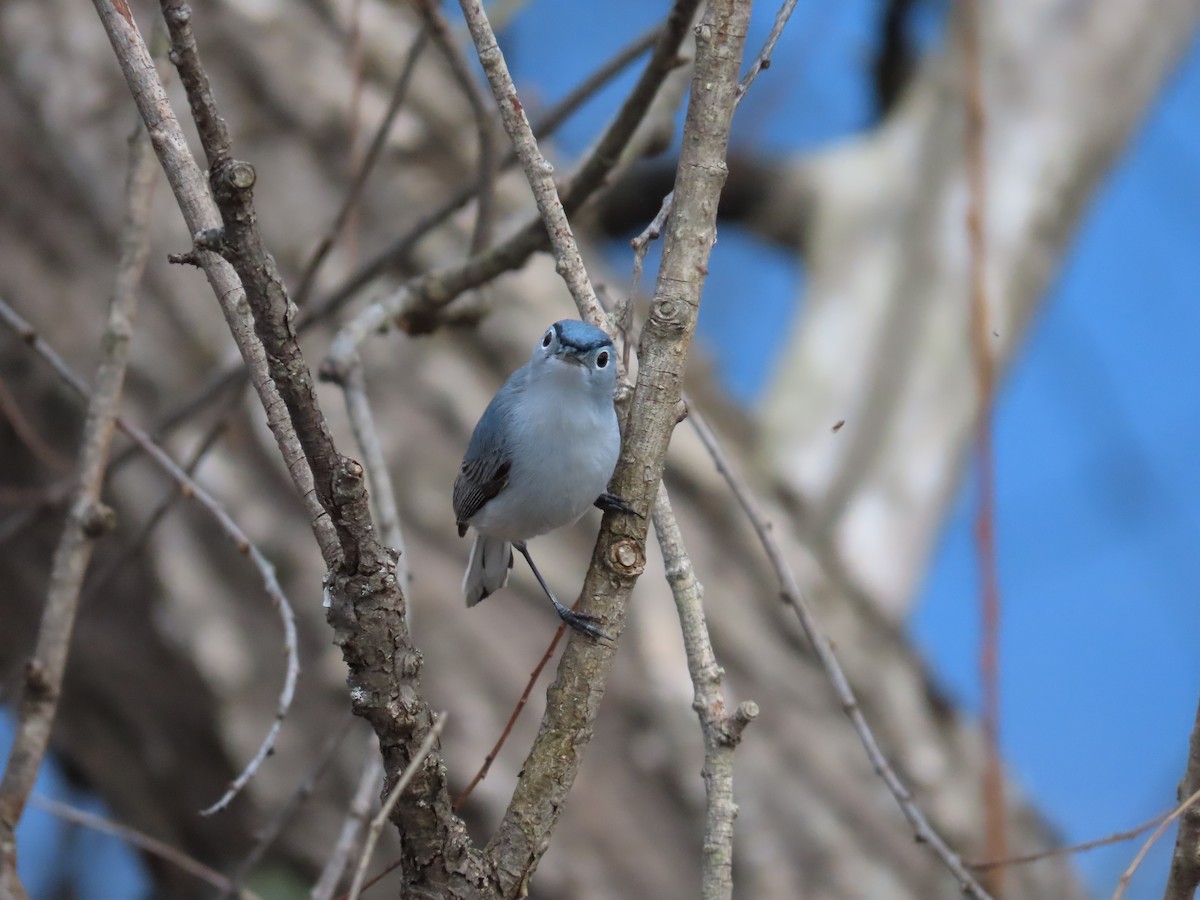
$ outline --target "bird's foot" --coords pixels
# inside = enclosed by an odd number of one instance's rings
[[[576,611],[556,602],[555,607],[560,619],[572,628],[595,639],[613,643],[612,639],[603,631],[596,625],[604,620],[600,616]]]

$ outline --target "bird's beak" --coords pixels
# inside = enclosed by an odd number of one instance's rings
[[[585,361],[579,356],[572,352],[564,350],[560,350],[556,355],[561,361],[574,364],[582,367],[586,365]]]

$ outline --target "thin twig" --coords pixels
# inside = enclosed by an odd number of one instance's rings
[[[545,652],[531,673],[524,689],[517,703],[511,713],[500,735],[471,781],[455,799],[453,805],[455,812],[459,810],[479,783],[486,777],[492,765],[510,734],[513,727],[527,703],[537,679],[551,658],[554,651],[565,632],[567,626],[563,624],[557,628],[553,637]]]
[[[112,578],[119,574],[125,565],[136,556],[160,523],[177,503],[185,497],[185,493],[177,489],[164,496],[136,534],[116,553],[108,561],[104,568],[88,580],[84,594],[88,598],[102,593]],[[201,440],[183,468],[188,477],[193,477],[197,468],[206,455],[216,444],[217,440],[228,425],[233,408],[216,420]],[[114,467],[110,466],[110,475]]]
[[[41,436],[24,415],[19,403],[3,379],[0,379],[0,413],[9,423],[16,437],[23,443],[30,453],[43,467],[61,473],[71,471],[74,467],[71,459],[60,452]]]
[[[357,787],[353,796],[337,840],[310,895],[310,900],[329,900],[334,894],[357,843],[373,802],[377,799],[384,775],[384,771],[374,736],[367,741],[365,758]]]
[[[292,607],[279,584],[273,566],[209,492],[192,479],[172,458],[142,430],[122,417],[116,417],[116,425],[138,444],[141,450],[175,481],[185,496],[195,499],[218,524],[240,553],[247,556],[259,571],[264,589],[280,617],[283,629],[286,672],[278,701],[274,720],[254,757],[218,802],[202,813],[209,814],[223,808],[242,788],[273,749],[276,737],[291,704],[299,671],[296,625]],[[33,328],[0,298],[0,321],[16,333],[57,372],[60,377],[85,400],[91,396],[88,386],[36,332]]]
[[[1170,809],[1130,829],[1070,846],[1058,847],[1032,853],[1013,856],[1003,859],[966,863],[970,868],[977,871],[985,871],[992,868],[1022,865],[1047,859],[1078,854],[1102,847],[1134,839],[1159,824],[1172,813]]]
[[[222,896],[235,895],[241,900],[259,900],[258,895],[244,888],[239,888],[217,871],[179,850],[134,828],[35,793],[29,799],[31,804],[63,820],[102,834],[112,836],[169,864],[222,891]]]
[[[347,900],[357,900],[362,889],[367,867],[384,826],[388,820],[400,796],[407,787],[418,769],[424,764],[443,730],[447,717],[447,712],[436,714],[434,723],[418,750],[400,777],[393,786],[381,808],[370,824],[365,842],[361,852]]]
[[[1120,878],[1111,900],[1122,900],[1129,883],[1138,868],[1153,845],[1162,835],[1173,821],[1194,807],[1200,799],[1200,789],[1189,796],[1164,819],[1145,842]]]
[[[45,604],[32,657],[26,662],[18,707],[18,727],[0,786],[0,896],[23,895],[16,870],[15,830],[33,786],[47,748],[60,696],[80,593],[96,540],[116,523],[114,514],[100,499],[111,442],[121,398],[138,303],[139,288],[149,250],[149,225],[155,168],[146,133],[139,125],[130,141],[130,160],[125,189],[125,206],[115,284],[101,343],[101,357],[95,379],[96,387],[89,400],[78,459],[78,481],[64,528],[53,557]]]
[[[418,62],[427,42],[429,34],[427,27],[423,27],[418,33],[408,51],[401,71],[393,88],[387,107],[365,156],[357,168],[337,213],[328,229],[309,258],[294,294],[295,304],[304,308],[317,275],[357,206],[368,178],[380,158],[393,124],[402,106]]]
[[[660,482],[652,516],[655,530],[664,559],[665,573],[677,607],[694,694],[693,707],[698,714],[703,738],[705,758],[702,772],[707,798],[703,851],[701,896],[706,900],[729,900],[733,891],[733,824],[738,812],[733,797],[733,757],[745,727],[759,714],[758,706],[751,701],[741,703],[733,714],[728,714],[721,686],[722,672],[714,654],[702,602],[703,588],[696,575],[664,485]]]
[[[477,133],[478,151],[477,204],[475,222],[469,248],[471,255],[480,252],[490,243],[494,211],[494,193],[497,165],[492,114],[484,96],[457,43],[447,21],[433,0],[414,0],[415,7],[429,29],[456,82],[471,107]]]
[[[978,491],[974,528],[980,579],[981,630],[978,660],[982,692],[981,725],[986,746],[981,788],[983,805],[986,855],[994,859],[1008,856],[1003,772],[999,746],[1000,736],[999,651],[1001,604],[995,544],[995,477],[992,430],[995,389],[994,359],[989,336],[987,278],[987,192],[985,151],[986,125],[982,85],[981,34],[982,3],[978,0],[965,0],[961,23],[965,92],[965,148],[968,198],[965,222],[969,240],[970,295],[970,339],[977,381],[976,460]],[[1003,893],[1003,869],[995,869],[986,876],[991,892],[998,896]]]
[[[958,855],[953,852],[932,826],[880,748],[828,638],[804,596],[788,561],[748,484],[736,470],[705,419],[685,397],[690,412],[688,419],[752,525],[780,582],[781,599],[793,609],[823,668],[831,683],[836,697],[858,736],[874,769],[895,799],[919,842],[926,844],[957,880],[962,891],[977,900],[988,900],[989,894],[970,873]]]
[[[1200,883],[1200,807],[1191,806],[1181,818],[1171,863],[1164,900],[1192,900]],[[1184,777],[1179,786],[1179,796],[1183,797],[1200,790],[1200,706],[1198,706],[1195,723],[1190,737],[1188,759]]]
[[[354,720],[348,711],[343,717],[342,724],[329,735],[317,758],[316,762],[299,783],[285,802],[278,807],[271,819],[258,833],[253,845],[229,880],[228,885],[214,900],[224,900],[239,889],[286,826],[292,823],[296,815],[336,757],[336,753]]]
[[[734,105],[735,110],[761,72],[770,67],[772,54],[797,4],[797,0],[785,0],[777,12],[772,28],[759,52],[738,85]],[[672,210],[674,202],[674,190],[665,196],[658,212],[644,231],[630,241],[634,256],[631,298],[640,284],[644,262],[650,243],[659,238]]]

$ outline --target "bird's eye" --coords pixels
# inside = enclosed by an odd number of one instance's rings
[[[601,351],[596,358],[596,364],[597,368],[602,369],[608,365],[609,361],[609,353],[606,351]]]
[[[552,342],[553,336],[553,329],[547,331],[543,338],[541,345],[544,348],[548,348]]]

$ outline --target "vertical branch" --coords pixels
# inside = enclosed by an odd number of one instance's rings
[[[702,605],[703,588],[697,578],[672,509],[665,486],[660,483],[653,511],[653,524],[663,555],[666,573],[679,614],[689,670],[695,693],[693,704],[701,722],[705,759],[702,772],[707,798],[702,867],[702,900],[727,900],[732,896],[733,824],[738,811],[733,798],[733,756],[746,725],[759,715],[757,705],[749,701],[742,703],[732,715],[728,714],[721,687],[722,671],[715,658]]]
[[[975,361],[979,410],[976,425],[976,463],[978,495],[974,526],[981,595],[981,636],[979,666],[982,688],[982,727],[987,747],[982,786],[985,821],[985,855],[996,860],[1007,857],[1004,787],[999,745],[1000,711],[998,650],[1001,608],[995,545],[995,478],[992,435],[993,410],[995,391],[995,369],[989,337],[986,251],[987,195],[985,146],[986,124],[982,85],[981,34],[981,0],[967,0],[962,18],[963,63],[965,74],[965,145],[968,188],[967,226],[970,255],[971,342]],[[992,894],[1001,895],[1004,869],[998,868],[985,874]]]
[[[0,896],[24,896],[16,871],[15,832],[45,754],[58,704],[82,583],[91,558],[94,541],[115,524],[113,511],[101,502],[100,496],[123,386],[138,297],[138,289],[148,253],[148,227],[155,167],[146,133],[140,124],[130,141],[131,157],[126,186],[126,204],[114,290],[102,339],[102,357],[97,370],[94,392],[88,406],[79,456],[79,480],[53,560],[46,600],[33,656],[26,663],[20,699],[18,729],[0,787]]]
[[[1165,893],[1164,900],[1192,900],[1200,883],[1200,807],[1193,803],[1181,815]],[[1200,791],[1200,707],[1198,707],[1195,724],[1191,735],[1186,773],[1179,787],[1178,797],[1181,802]]]
[[[663,262],[641,344],[639,376],[630,404],[630,417],[612,489],[640,515],[606,514],[582,591],[590,610],[606,620],[608,633],[618,638],[624,626],[628,598],[645,565],[646,519],[657,493],[669,440],[677,420],[684,367],[694,333],[702,288],[715,235],[715,213],[726,173],[725,155],[751,4],[734,0],[713,0],[696,32],[696,62],[675,187],[676,207],[665,237]],[[550,687],[541,729],[525,762],[512,799],[487,851],[501,890],[508,896],[524,890],[545,849],[576,776],[584,748],[589,741],[613,661],[614,647],[570,636],[554,684]],[[569,230],[559,230],[546,223],[554,242],[557,268],[570,285],[581,315],[594,321],[605,321],[585,272],[568,271],[577,259]],[[502,60],[489,59],[485,66],[503,110],[506,127],[516,143],[525,118],[510,83],[501,82]],[[501,56],[477,0],[460,0],[482,57]],[[524,155],[531,182],[539,182],[545,173],[535,169],[532,151]],[[539,206],[554,214],[556,197],[539,197]]]

